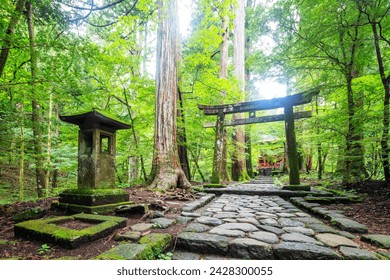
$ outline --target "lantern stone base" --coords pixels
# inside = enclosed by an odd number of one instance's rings
[[[121,206],[128,205],[133,205],[134,202],[129,201],[129,197],[125,190],[119,189],[80,189],[75,189],[67,190],[60,194],[58,202],[53,202],[52,205],[53,208],[57,208],[69,211],[75,213],[94,213],[103,214],[107,213],[112,212],[117,208]]]
[[[84,189],[81,188],[77,189],[71,189],[65,191],[59,195],[59,202],[62,203],[82,205],[89,206],[96,206],[106,204],[112,204],[116,203],[125,202],[129,200],[129,196],[125,190],[119,189]]]
[[[57,209],[66,210],[67,212],[74,213],[78,213],[99,214],[108,214],[114,212],[115,210],[124,206],[130,206],[135,205],[133,201],[128,201],[126,202],[116,203],[110,204],[106,204],[93,206],[89,206],[74,204],[65,203],[57,202],[53,202],[51,206],[53,209]]]

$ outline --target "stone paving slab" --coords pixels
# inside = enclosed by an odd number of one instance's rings
[[[367,235],[363,235],[361,239],[366,242],[370,243],[385,249],[390,249],[390,235],[371,234]]]
[[[178,235],[176,249],[188,251],[199,256],[206,254],[220,255],[224,259],[228,258],[249,259],[295,259],[299,260],[312,259],[339,259],[348,258],[355,259],[373,257],[370,252],[357,248],[357,244],[351,241],[356,237],[349,233],[343,232],[325,224],[320,220],[304,212],[282,197],[274,195],[255,195],[242,193],[238,194],[224,193],[203,207],[193,212],[194,221],[189,223],[185,229]],[[336,218],[343,218],[342,213],[336,212],[329,212]],[[260,189],[275,188],[266,184],[257,185]],[[256,184],[243,184],[252,188],[254,188]],[[310,203],[312,207],[321,207],[314,203]],[[185,212],[184,212],[184,216],[192,216]],[[340,254],[341,247],[345,253]]]
[[[273,254],[272,248],[270,244],[253,239],[249,238],[238,238],[229,242],[229,255],[233,257],[244,259],[260,260],[265,259],[274,259]]]
[[[154,218],[156,219],[152,219],[151,222],[152,223],[158,227],[161,228],[167,228],[175,224],[176,220],[172,219],[162,218]]]
[[[331,223],[336,225],[343,230],[356,233],[363,233],[363,234],[368,232],[368,227],[353,220],[347,218],[337,217],[339,218],[335,218],[331,219]]]
[[[324,234],[319,234],[315,236],[319,241],[330,247],[338,247],[342,246],[355,247],[359,247],[359,245],[347,238],[339,235],[326,233]]]
[[[287,242],[283,242],[275,246],[274,251],[275,256],[277,259],[290,260],[329,260],[340,259],[341,257],[336,251],[327,247],[321,246],[311,243]]]
[[[344,257],[345,259],[352,260],[377,260],[378,258],[376,254],[368,251],[363,250],[358,248],[355,248],[343,246],[341,248],[340,246],[340,251]]]
[[[199,253],[215,253],[217,252],[222,255],[226,255],[228,252],[228,245],[230,240],[228,237],[219,235],[218,234],[204,233],[185,232],[181,232],[177,237],[177,247]]]

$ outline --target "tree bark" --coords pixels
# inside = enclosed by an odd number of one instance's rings
[[[249,177],[253,178],[254,174],[252,164],[252,154],[251,131],[251,127],[250,125],[245,127],[245,141],[246,167],[247,173]],[[247,96],[246,101],[251,101],[253,97],[252,98],[252,93],[250,88],[251,82],[251,75],[250,71],[248,67],[245,67],[245,76],[246,88]],[[247,54],[251,53],[252,47],[252,42],[250,36],[247,36],[245,42],[245,50]],[[253,3],[253,1],[252,0],[248,0],[247,3],[247,7],[252,7]],[[247,20],[245,20],[245,28],[248,28],[249,25]]]
[[[45,189],[46,196],[49,196],[50,188],[50,182],[51,152],[52,132],[51,128],[52,124],[52,107],[53,98],[51,92],[49,95],[49,105],[48,120],[47,139],[47,143],[46,164],[46,168],[45,181],[46,191]]]
[[[220,45],[220,70],[219,75],[220,79],[228,79],[228,69],[229,55],[228,51],[229,43],[229,18],[227,14],[224,14],[222,21],[222,41]],[[222,140],[222,155],[220,173],[221,171],[220,178],[221,182],[226,182],[230,181],[230,177],[228,172],[227,161],[227,129],[223,126],[222,135],[223,133]],[[222,97],[225,98],[226,96],[226,92],[222,92]]]
[[[180,161],[178,156],[177,139],[177,112],[178,56],[178,13],[176,0],[158,0],[159,16],[159,20],[157,44],[156,79],[155,127],[154,144],[154,154],[149,187],[165,190],[175,189],[176,187],[189,189],[191,186],[180,165]]]
[[[36,80],[37,76],[37,65],[38,65],[36,49],[35,44],[35,34],[33,21],[32,14],[32,5],[29,0],[26,4],[27,13],[26,14],[28,27],[29,39],[30,52],[31,74],[31,81],[30,85],[31,95],[33,97],[32,104],[32,115],[33,131],[34,141],[35,163],[36,182],[37,188],[37,193],[38,197],[43,197],[46,189],[45,182],[44,158],[42,141],[41,120],[41,107],[36,98],[35,85],[34,81]]]
[[[123,86],[123,93],[125,98],[125,102],[124,103],[122,99],[116,98],[121,102],[125,104],[127,109],[130,120],[131,125],[131,129],[134,143],[136,149],[138,152],[139,146],[138,140],[135,129],[134,120],[131,107],[129,103],[126,91],[126,90]],[[141,171],[143,178],[144,181],[147,181],[147,177],[145,168],[144,159],[143,155],[141,153],[140,157],[141,167]]]
[[[222,180],[223,182],[222,175],[222,171],[223,153],[224,133],[223,135],[224,125],[224,119],[225,115],[222,113],[217,116],[216,127],[216,134],[214,148],[213,164],[213,168],[211,180],[211,183],[217,184],[221,183]]]
[[[234,74],[239,83],[239,86],[242,93],[242,101],[244,100],[245,90],[245,0],[239,0],[235,11],[234,28],[234,38],[233,42],[234,50]],[[236,181],[243,181],[249,178],[246,168],[245,143],[245,127],[234,127],[233,140],[234,149],[232,159],[232,179]],[[233,120],[240,118],[242,118],[242,114],[233,114]]]
[[[56,150],[58,149],[59,137],[59,106],[58,102],[56,102],[54,107],[55,113],[55,140],[54,145],[55,145],[54,149]],[[53,165],[54,165],[52,177],[52,189],[57,188],[58,178],[59,173],[57,164],[58,164],[57,160],[55,158]]]
[[[253,178],[254,176],[252,165],[252,156],[251,137],[251,131],[250,126],[247,126],[245,129],[245,140],[246,146],[245,144],[246,163],[246,167],[247,173],[249,177]]]
[[[197,156],[193,153],[191,149],[189,149],[191,155],[194,161],[194,162],[196,169],[198,172],[202,180],[202,182],[206,182],[205,178],[201,170],[198,162],[199,160],[199,152]],[[194,173],[195,175],[195,172]]]
[[[318,180],[320,180],[322,179],[323,171],[324,167],[323,169],[322,152],[322,143],[320,139],[320,128],[317,124],[316,135],[317,133],[317,155],[318,167],[318,171],[317,176]],[[315,102],[316,110],[316,115],[318,118],[319,114],[319,109],[318,100],[318,96],[316,96],[316,104]]]
[[[386,183],[390,184],[389,145],[388,147],[389,138],[389,134],[390,114],[389,110],[390,98],[390,75],[386,77],[385,66],[384,68],[383,57],[381,51],[376,21],[371,23],[374,39],[374,43],[378,65],[380,75],[382,83],[384,90],[384,96],[383,103],[384,107],[383,112],[383,119],[382,123],[383,125],[381,141],[381,153],[383,169]]]
[[[293,106],[286,106],[284,109],[285,118],[286,118],[285,122],[285,126],[287,146],[288,153],[289,175],[289,181],[290,185],[299,185],[300,183],[299,164],[297,148],[295,130],[294,120],[293,113]]]
[[[359,34],[359,24],[361,20],[362,13],[360,11],[356,19],[356,25],[348,25],[349,30],[346,33],[346,26],[343,18],[340,14],[339,23],[339,39],[340,49],[342,56],[342,63],[338,62],[346,82],[347,97],[348,125],[348,129],[346,137],[345,166],[345,172],[343,178],[343,183],[348,184],[360,181],[367,177],[367,173],[364,160],[364,148],[362,143],[364,138],[363,129],[363,124],[358,113],[363,111],[363,98],[360,93],[355,93],[352,86],[353,79],[357,77],[359,72],[357,57],[357,53],[360,43],[361,45]],[[346,43],[346,39],[351,41]]]
[[[227,169],[227,132],[224,126],[224,114],[220,114],[217,116],[216,127],[216,134],[214,147],[213,168],[211,179],[212,183],[218,184],[222,182],[226,182],[230,180]],[[219,78],[223,80],[228,79],[228,60],[229,26],[229,17],[224,14],[222,18],[222,40],[220,46],[220,63]],[[223,103],[223,100],[226,96],[226,92],[222,91],[221,93],[222,99],[221,103]],[[223,13],[227,11],[222,11]]]
[[[18,0],[16,4],[15,10],[11,17],[11,19],[7,29],[5,33],[6,34],[3,43],[1,47],[0,58],[0,78],[2,75],[4,70],[11,46],[12,42],[12,38],[14,34],[16,26],[19,20],[25,5],[26,0]]]
[[[23,201],[24,199],[24,191],[25,193],[24,180],[25,160],[25,137],[24,116],[24,99],[23,97],[20,108],[18,108],[20,112],[20,117],[19,121],[20,127],[20,138],[19,159],[19,200]]]
[[[352,80],[353,78],[350,71],[345,75],[346,77],[347,88],[348,102],[348,131],[346,137],[346,149],[345,168],[345,172],[343,178],[343,183],[347,184],[352,183],[363,180],[366,176],[367,172],[365,167],[364,158],[364,149],[362,145],[363,138],[363,134],[359,126],[362,125],[356,115],[356,109],[362,110],[361,106],[355,101],[352,85]]]
[[[178,117],[180,124],[178,128],[178,140],[179,138],[178,149],[179,157],[181,166],[187,178],[187,179],[191,181],[191,174],[188,156],[187,139],[187,137],[185,125],[184,108],[182,96],[182,95],[179,89],[178,94],[179,103],[178,112]]]

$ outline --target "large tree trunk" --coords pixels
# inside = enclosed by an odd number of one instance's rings
[[[379,71],[384,90],[384,94],[383,105],[384,105],[383,112],[383,119],[382,121],[383,125],[381,143],[381,153],[383,169],[386,183],[390,184],[389,145],[388,147],[389,135],[390,113],[389,114],[390,96],[390,75],[386,77],[386,74],[381,51],[379,39],[379,33],[377,29],[377,23],[373,22],[371,24],[374,37],[374,42]]]
[[[228,51],[229,45],[229,17],[226,13],[223,18],[222,23],[222,30],[223,32],[222,37],[222,41],[220,47],[220,79],[228,79],[228,67],[229,55]],[[226,182],[230,181],[230,178],[227,165],[227,130],[225,127],[223,130],[222,159],[221,166],[221,181]],[[222,92],[223,97],[226,97],[226,92]]]
[[[28,27],[30,50],[31,76],[31,81],[30,85],[31,95],[33,97],[32,104],[32,116],[33,130],[34,142],[35,164],[36,177],[37,191],[38,197],[43,197],[46,189],[45,182],[44,158],[42,141],[41,120],[40,116],[41,114],[41,107],[36,99],[35,87],[34,82],[37,77],[37,56],[35,44],[35,35],[32,14],[32,7],[31,2],[26,2],[27,13],[26,14]]]
[[[25,193],[24,180],[25,160],[25,138],[24,117],[24,99],[23,97],[20,108],[18,108],[20,113],[19,123],[20,125],[20,147],[19,152],[20,150],[19,161],[19,200],[23,201],[24,199],[24,191]]]
[[[224,119],[225,115],[223,113],[219,114],[218,114],[217,118],[216,127],[216,134],[214,147],[213,166],[213,170],[211,178],[211,182],[215,184],[219,184],[222,180],[221,175],[222,177],[223,147],[224,139],[223,135],[224,125]]]
[[[59,138],[59,106],[58,102],[56,102],[54,107],[55,113],[55,135],[54,150],[58,150]],[[55,158],[53,165],[54,165],[52,177],[52,189],[57,188],[58,178],[59,173],[58,166],[57,167],[58,163],[56,159]]]
[[[179,138],[178,149],[179,157],[181,166],[187,178],[187,179],[191,181],[191,174],[188,156],[187,139],[187,137],[185,125],[184,106],[181,92],[179,90],[178,92],[179,105],[178,112],[178,117],[180,124],[178,128],[178,140]]]
[[[47,146],[46,144],[47,149],[46,162],[46,168],[45,181],[46,191],[45,189],[46,196],[49,196],[50,190],[50,179],[51,173],[50,175],[51,165],[51,154],[52,134],[52,128],[51,130],[52,122],[52,111],[53,103],[52,105],[53,100],[52,93],[50,93],[49,96],[49,104],[48,119],[47,140]]]
[[[227,130],[223,125],[224,119],[224,115],[219,115],[217,118],[216,131],[216,135],[214,147],[213,170],[211,180],[212,183],[218,184],[222,182],[226,182],[230,180],[227,168]],[[229,34],[229,18],[227,14],[223,15],[222,22],[222,41],[220,45],[220,64],[219,79],[228,79],[228,62],[229,58],[228,54]],[[222,91],[221,93],[222,99],[221,104],[223,104],[223,100],[226,96],[226,92]]]
[[[25,5],[26,0],[18,0],[16,4],[15,12],[12,14],[10,22],[6,31],[3,43],[1,47],[0,58],[0,78],[2,75],[5,67],[12,41],[12,38],[15,31],[16,26],[19,20]]]
[[[357,57],[357,53],[360,43],[359,28],[359,24],[352,26],[346,33],[344,20],[342,16],[340,16],[339,31],[339,39],[340,49],[342,56],[342,63],[340,64],[346,83],[347,97],[348,125],[348,129],[346,137],[345,166],[345,172],[343,178],[343,183],[346,184],[357,182],[362,180],[367,177],[367,172],[365,167],[364,156],[363,137],[364,139],[363,128],[363,124],[359,115],[363,110],[363,98],[362,93],[355,93],[352,86],[353,79],[357,77],[359,73],[359,67]],[[361,11],[357,16],[356,23],[361,23]]]
[[[320,139],[320,129],[318,124],[316,122],[317,126],[316,132],[317,136],[317,153],[318,171],[317,176],[318,180],[322,180],[322,177],[324,168],[322,158],[322,143]],[[318,100],[318,96],[316,96],[315,99],[316,113],[317,118],[319,115],[319,109]]]
[[[234,74],[240,84],[240,88],[243,96],[242,101],[244,100],[245,88],[245,0],[238,0],[237,6],[235,11],[234,28],[234,38],[233,42],[234,50]],[[245,144],[245,128],[242,126],[238,126],[234,128],[233,137],[234,152],[232,158],[232,179],[238,181],[247,180],[249,177],[247,173],[246,167]],[[237,119],[242,118],[242,114],[234,114],[232,119]]]
[[[245,127],[245,141],[246,147],[245,151],[246,157],[246,169],[249,177],[253,178],[254,174],[252,164],[252,157],[251,126],[249,125]],[[246,101],[251,101],[253,98],[251,88],[251,75],[250,71],[248,67],[245,67],[245,69],[246,93],[247,91]],[[252,49],[252,41],[250,37],[251,36],[247,36],[245,42],[245,50],[247,54],[251,53]],[[247,7],[252,7],[253,3],[253,1],[252,0],[248,0],[247,3]],[[245,28],[248,28],[248,22],[249,21],[245,20]]]
[[[156,78],[155,126],[154,147],[154,154],[150,179],[150,187],[165,190],[175,189],[177,187],[186,189],[191,187],[180,165],[177,147],[177,110],[178,56],[178,13],[176,0],[158,0],[159,16],[159,21],[157,45]]]
[[[346,76],[347,87],[348,101],[348,131],[346,137],[346,145],[345,172],[343,178],[343,183],[347,184],[352,183],[363,180],[367,174],[364,161],[364,149],[362,145],[363,137],[362,129],[360,126],[362,125],[361,121],[357,118],[356,113],[357,110],[362,110],[362,109],[356,97],[354,99],[354,93],[352,87],[352,77],[349,72]]]

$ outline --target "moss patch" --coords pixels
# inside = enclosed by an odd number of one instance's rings
[[[92,241],[107,235],[116,229],[125,226],[126,222],[126,218],[86,214],[77,214],[79,215],[56,217],[52,218],[28,221],[16,224],[14,228],[15,236],[17,236],[39,240],[46,242],[56,243],[68,248],[74,248],[85,242]],[[81,230],[72,229],[61,227],[60,223],[62,222],[75,220],[79,220],[89,222],[93,224],[92,226]]]
[[[100,260],[152,260],[157,259],[160,254],[164,253],[167,248],[171,245],[172,237],[170,234],[153,233],[145,236],[140,239],[139,244],[123,243],[94,258]]]
[[[80,205],[87,206],[93,206],[109,204],[125,202],[128,202],[129,196],[125,190],[121,189],[102,189],[104,188],[96,189],[87,189],[82,188],[80,189],[75,189],[67,190],[63,192],[59,195],[59,202],[64,203]]]
[[[28,220],[41,218],[45,215],[45,211],[44,209],[40,207],[36,207],[36,208],[29,209],[17,214],[13,217],[13,221],[17,223]]]
[[[144,256],[144,252],[147,248],[148,246],[144,244],[139,244],[125,243],[117,246],[113,248],[108,251],[101,254],[94,258],[94,259],[99,260],[142,260]]]
[[[15,245],[19,242],[14,241],[4,240],[0,239],[0,246]]]
[[[160,233],[153,233],[155,234],[150,234],[145,236],[140,239],[139,243],[147,245],[147,247],[145,250],[144,255],[144,259],[154,259],[160,255],[160,254],[165,252],[166,249],[170,246],[172,239],[172,235],[165,233],[166,234]]]
[[[53,202],[51,206],[55,209],[56,208],[62,209],[72,213],[78,213],[99,214],[105,214],[113,212],[119,207],[124,206],[130,205],[134,205],[134,202],[128,201],[124,202],[110,204],[107,204],[94,206],[90,206],[74,204],[65,203]]]
[[[79,188],[77,189],[71,189],[65,190],[62,194],[84,195],[86,196],[93,195],[111,195],[127,193],[122,189],[117,189],[113,188],[109,189],[95,189]]]

